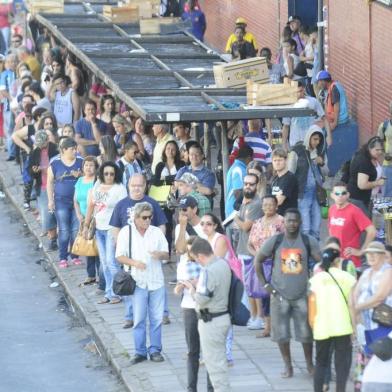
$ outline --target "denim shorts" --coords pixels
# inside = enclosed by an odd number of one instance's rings
[[[296,340],[302,343],[311,343],[313,340],[312,333],[308,321],[308,315],[307,296],[305,296],[295,300],[288,300],[277,294],[271,296],[270,306],[271,320],[271,340],[280,343],[288,342],[291,337],[291,330],[290,321],[293,319],[295,335]]]

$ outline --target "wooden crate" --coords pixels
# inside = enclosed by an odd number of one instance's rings
[[[228,63],[220,63],[213,66],[213,69],[216,87],[221,88],[228,88],[226,87],[234,88],[245,87],[247,80],[252,80],[261,83],[269,83],[269,73],[265,57],[256,57],[252,58]]]
[[[247,100],[248,104],[253,105],[283,105],[294,104],[298,99],[298,82],[294,81],[290,81],[286,77],[283,84],[262,84],[256,83],[250,80],[247,83]]]
[[[121,7],[114,7],[107,5],[103,5],[103,16],[109,19],[114,23],[130,23],[139,21],[140,17],[139,16],[139,7],[136,5],[132,5]]]
[[[141,19],[145,19],[152,18],[153,13],[152,4],[150,0],[146,1],[147,0],[134,0],[130,3],[120,5],[121,2],[119,2],[119,8],[125,7],[126,8],[132,6],[138,6],[139,12],[139,18]]]
[[[177,23],[181,21],[181,19],[180,18],[168,17],[160,17],[158,18],[153,18],[140,20],[140,32],[142,35],[153,34],[160,34],[161,32],[161,25],[168,25]]]
[[[154,15],[159,15],[159,11],[160,5],[161,0],[148,0],[148,2],[150,2],[153,16]],[[127,4],[141,4],[146,3],[146,0],[123,0],[120,2]],[[151,19],[151,16],[150,17]]]
[[[30,13],[34,14],[37,13],[64,13],[64,0],[30,0],[26,3],[28,9]]]

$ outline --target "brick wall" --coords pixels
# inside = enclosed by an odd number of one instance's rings
[[[277,50],[279,41],[279,36],[288,18],[288,7],[287,0],[205,0],[201,4],[204,11],[207,17],[207,30],[205,40],[213,47],[223,52],[228,37],[233,31],[235,24],[235,20],[240,16],[244,17],[248,23],[247,30],[254,34],[258,43],[259,49],[264,46],[268,46],[275,55]]]

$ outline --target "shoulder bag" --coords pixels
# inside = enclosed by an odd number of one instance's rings
[[[125,271],[122,269],[116,273],[113,278],[113,292],[117,295],[122,296],[126,296],[133,295],[136,287],[136,282],[130,273]],[[132,229],[131,225],[128,225],[129,229],[129,258],[132,258]]]
[[[81,256],[98,256],[98,249],[96,244],[95,233],[95,217],[91,221],[89,226],[87,240],[83,235],[83,227],[84,221],[81,221],[78,233],[74,241],[71,252],[76,255]]]
[[[372,321],[373,321],[383,326],[388,327],[392,327],[392,307],[384,303],[382,303],[374,308],[373,310]]]
[[[316,174],[315,174],[313,166],[309,157],[307,151],[305,151],[305,154],[307,158],[310,170],[311,170],[316,184],[316,195],[317,201],[320,206],[328,206],[328,197],[327,192],[323,186],[319,184]]]

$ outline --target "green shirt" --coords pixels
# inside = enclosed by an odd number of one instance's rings
[[[205,214],[209,212],[211,212],[211,204],[208,198],[200,193],[196,191],[189,192],[189,196],[191,196],[197,200],[198,204],[198,216],[201,217]]]

